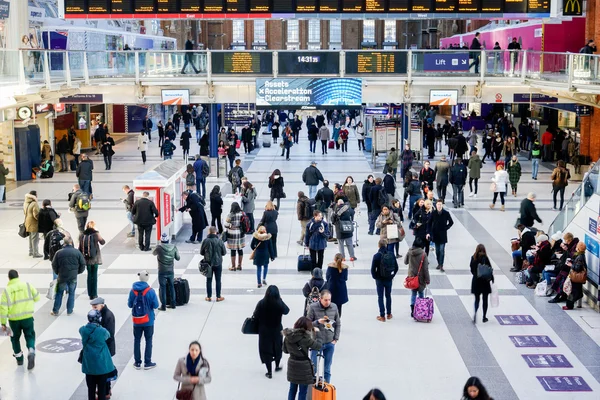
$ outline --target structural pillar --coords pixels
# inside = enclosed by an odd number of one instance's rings
[[[212,159],[218,157],[218,138],[219,132],[218,115],[217,104],[210,104],[209,107],[209,143],[209,154]]]
[[[9,8],[9,17],[6,23],[6,49],[16,49],[23,48],[22,37],[29,34],[29,16],[28,1],[20,0],[9,0],[10,5]]]

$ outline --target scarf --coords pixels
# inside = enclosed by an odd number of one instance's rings
[[[188,354],[186,358],[186,365],[188,373],[192,376],[198,376],[198,374],[196,371],[198,365],[201,358],[201,356],[198,356],[195,361],[191,359],[193,358]]]

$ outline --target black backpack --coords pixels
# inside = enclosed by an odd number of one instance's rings
[[[396,259],[393,253],[387,252],[383,254],[380,265],[379,272],[380,277],[384,279],[390,279],[394,277],[396,273]]]
[[[387,193],[383,187],[379,192],[378,195],[378,202],[379,206],[383,206],[387,204],[389,200],[388,194]]]
[[[304,218],[307,219],[311,219],[313,218],[313,214],[315,210],[316,202],[314,199],[309,199],[305,201],[304,202]]]
[[[49,259],[52,263],[53,258],[57,251],[63,248],[64,244],[63,238],[64,240],[65,235],[58,230],[54,230],[50,232],[49,231],[47,240],[49,241],[48,251]]]
[[[81,248],[85,259],[88,260],[96,257],[97,253],[95,244],[94,239],[94,234],[83,234],[81,240]]]

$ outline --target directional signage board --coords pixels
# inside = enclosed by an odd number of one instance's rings
[[[424,53],[424,66],[423,68],[425,72],[469,72],[469,53]]]
[[[547,336],[541,335],[516,335],[514,336],[509,336],[509,338],[513,343],[517,347],[556,347],[552,340]]]
[[[590,387],[581,376],[538,376],[536,377],[546,391],[553,392],[589,392],[593,390]]]
[[[573,367],[563,354],[523,354],[522,356],[523,358],[530,368],[571,368]]]
[[[537,322],[533,319],[531,315],[497,315],[495,316],[498,321],[500,325],[537,325]]]
[[[38,343],[36,347],[38,351],[57,354],[78,351],[82,349],[82,344],[80,338],[57,338],[48,340]]]

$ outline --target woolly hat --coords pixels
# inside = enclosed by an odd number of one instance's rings
[[[87,315],[88,321],[91,323],[95,323],[100,324],[102,317],[101,319],[101,314],[99,311],[95,310],[90,310]]]
[[[143,270],[138,273],[139,280],[143,282],[148,282],[149,278],[149,274],[147,270]]]
[[[552,235],[551,238],[552,240],[557,241],[561,239],[562,239],[562,232],[560,231],[558,231]]]
[[[314,268],[312,272],[312,277],[316,279],[321,279],[323,278],[323,274],[322,269],[318,268]]]
[[[539,235],[536,239],[536,244],[538,244],[544,241],[548,241],[549,239],[547,235],[543,234],[544,235]]]
[[[161,242],[163,243],[167,243],[168,245],[169,241],[169,235],[165,232],[163,232],[161,236]]]

